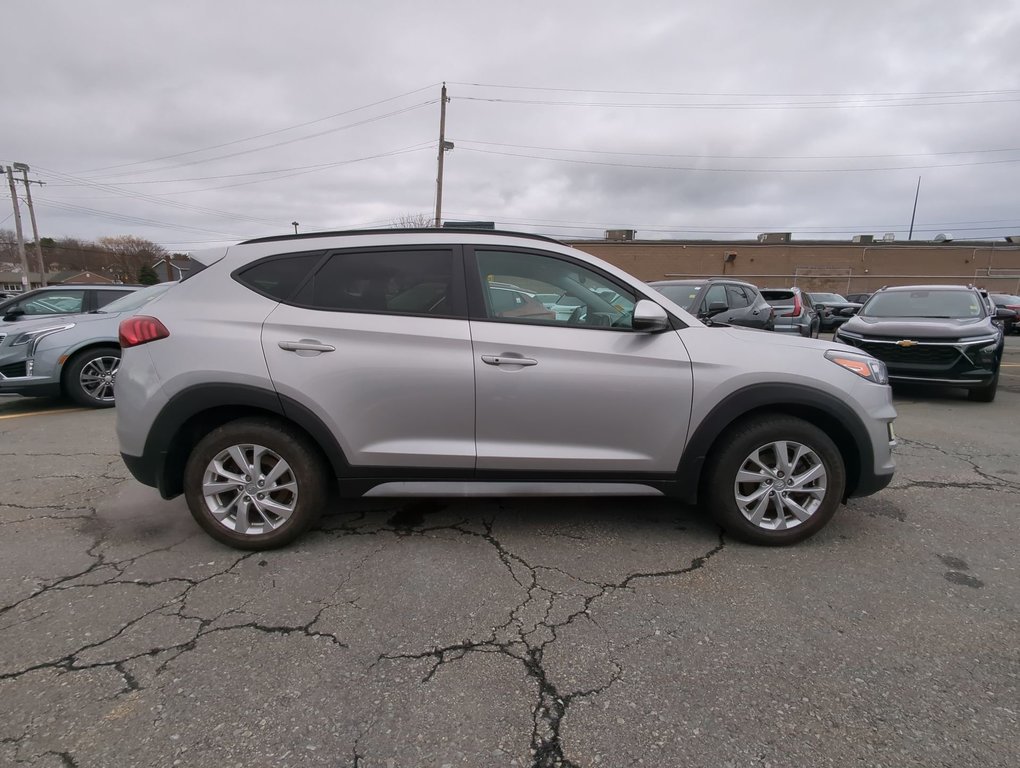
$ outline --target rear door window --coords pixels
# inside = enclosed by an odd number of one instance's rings
[[[343,251],[333,253],[300,290],[292,302],[309,308],[336,311],[401,314],[444,317],[462,317],[466,315],[466,302],[464,298],[462,268],[452,249],[378,249],[361,251]]]

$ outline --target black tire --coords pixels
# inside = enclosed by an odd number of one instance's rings
[[[734,426],[720,438],[707,463],[703,495],[716,522],[731,536],[750,543],[774,546],[789,545],[803,540],[815,534],[827,524],[842,501],[846,482],[845,463],[835,443],[819,428],[799,418],[783,415],[765,415],[751,418]],[[810,461],[823,467],[825,472],[824,489],[817,505],[807,518],[782,529],[770,530],[765,527],[770,521],[764,518],[761,524],[754,524],[739,508],[736,495],[738,473],[754,452],[765,449],[776,441],[788,441],[802,445],[810,451]],[[818,495],[789,490],[790,502],[811,506]],[[766,515],[772,515],[777,525],[779,514],[773,505],[774,492],[763,494],[768,497]],[[796,467],[812,466],[809,462]],[[777,487],[785,481],[776,480]]]
[[[184,470],[184,492],[192,516],[209,535],[228,546],[245,550],[265,550],[285,546],[310,528],[318,519],[327,501],[330,488],[328,465],[317,448],[305,434],[287,423],[267,417],[249,417],[233,421],[217,428],[200,440],[189,456]],[[294,487],[293,497],[287,489],[264,494],[256,487],[259,478],[249,474],[248,489],[227,490],[208,498],[204,492],[204,482],[213,460],[232,447],[264,447],[270,454],[260,460],[261,471],[274,468],[277,458],[288,466],[281,478]],[[292,505],[292,511],[273,528],[269,523],[275,516],[262,510],[262,506],[271,503],[281,506]],[[222,523],[210,508],[211,502],[235,509],[234,518],[227,515]],[[232,529],[242,512],[237,510],[243,502],[250,532],[244,533]],[[266,496],[267,500],[256,504],[253,497],[258,493],[259,500]],[[238,465],[234,462],[230,466],[235,470]]]
[[[96,408],[107,408],[115,406],[114,389],[114,381],[121,356],[121,348],[114,346],[104,346],[91,348],[78,353],[70,359],[64,367],[61,379],[64,394],[79,405]],[[82,375],[85,370],[95,374],[96,378],[86,373],[89,383],[83,383]],[[110,374],[112,368],[111,381],[105,381],[105,377]]]
[[[968,390],[968,400],[976,402],[991,402],[995,399],[999,377],[999,373],[997,370],[990,384],[979,388],[973,388]]]

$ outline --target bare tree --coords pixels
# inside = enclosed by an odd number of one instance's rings
[[[166,249],[156,243],[130,235],[100,238],[98,242],[100,246],[107,254],[107,268],[110,273],[123,282],[134,282],[142,266],[147,265],[151,266],[161,259],[168,256]]]
[[[390,223],[395,228],[428,228],[432,227],[434,220],[430,214],[422,212],[404,214]]]

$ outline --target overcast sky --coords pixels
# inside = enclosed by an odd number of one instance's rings
[[[5,4],[0,161],[30,164],[39,225],[44,237],[134,234],[183,251],[264,235],[303,231],[389,225],[401,217],[434,215],[441,83],[449,85],[446,134],[456,147],[446,155],[443,219],[495,221],[499,228],[541,232],[564,238],[601,237],[605,228],[634,228],[640,238],[747,238],[764,231],[793,231],[798,238],[844,238],[854,233],[907,235],[918,177],[922,177],[914,239],[951,231],[957,239],[1020,234],[1020,4],[1013,0],[978,2],[687,2],[267,2],[35,1]],[[13,229],[9,194],[0,203],[0,228]]]

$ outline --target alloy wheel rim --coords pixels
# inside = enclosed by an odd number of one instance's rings
[[[738,509],[751,524],[761,529],[773,531],[795,528],[810,519],[819,509],[826,495],[827,475],[824,464],[816,452],[806,445],[793,441],[775,441],[759,447],[750,453],[740,466],[734,484],[734,495]]]
[[[118,356],[104,356],[90,360],[82,369],[79,375],[79,383],[83,391],[90,397],[101,402],[110,402],[114,400],[114,385],[120,361]]]
[[[254,444],[237,444],[222,450],[207,464],[202,481],[202,492],[206,508],[219,524],[232,531],[246,535],[260,535],[278,529],[288,521],[295,510],[298,499],[297,479],[290,465],[278,454],[266,447]]]

